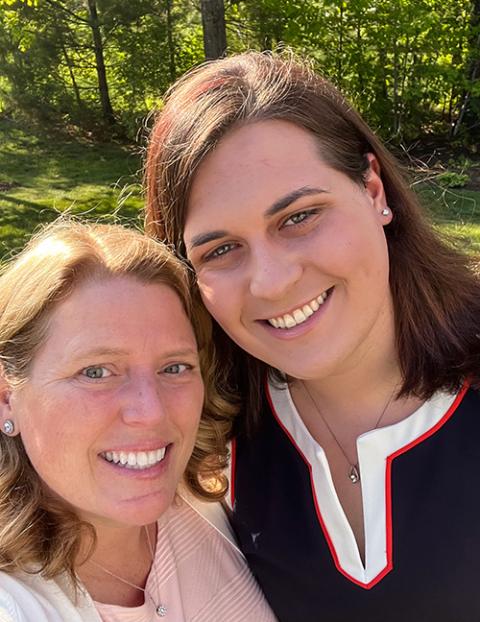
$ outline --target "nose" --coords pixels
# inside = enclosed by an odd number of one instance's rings
[[[158,380],[154,374],[150,374],[130,379],[127,386],[125,386],[122,407],[122,417],[125,423],[134,426],[154,426],[163,421],[168,415],[168,409],[166,405],[166,400],[162,396],[159,386]]]
[[[252,251],[251,260],[251,268],[249,286],[251,295],[257,298],[276,300],[280,300],[287,291],[300,279],[303,269],[301,262],[293,253],[289,253],[282,247],[280,248],[273,245],[264,244]]]

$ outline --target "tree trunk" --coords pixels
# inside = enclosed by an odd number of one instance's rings
[[[172,4],[172,0],[166,0],[167,26],[167,39],[169,54],[169,66],[170,80],[174,83],[176,76],[175,53],[175,47],[173,37],[173,22],[171,12]]]
[[[344,27],[344,4],[343,0],[340,0],[340,4],[339,25],[339,34],[337,52],[337,86],[341,87],[342,83],[343,71],[342,61],[343,55],[343,49]]]
[[[225,21],[225,15],[224,0],[201,0],[201,8],[203,31],[204,47],[204,51],[206,59],[213,59],[222,57],[225,53],[227,47]]]
[[[70,57],[68,53],[63,32],[61,27],[58,22],[58,14],[55,14],[55,27],[56,35],[60,45],[65,62],[67,66],[76,102],[79,109],[83,109],[83,103],[81,97],[79,88],[76,79],[74,71],[74,67]]]
[[[88,9],[90,18],[90,25],[92,32],[94,47],[100,99],[103,118],[106,123],[110,125],[115,124],[115,118],[109,94],[103,50],[103,43],[100,28],[97,9],[96,0],[87,0]]]
[[[77,105],[79,109],[83,109],[83,103],[80,95],[80,91],[74,74],[73,65],[69,56],[63,39],[60,39],[60,43],[62,51],[69,73]]]

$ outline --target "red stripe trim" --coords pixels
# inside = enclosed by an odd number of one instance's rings
[[[231,443],[231,455],[230,462],[231,466],[230,477],[230,492],[229,490],[231,505],[232,509],[233,509],[235,498],[235,488],[236,466],[236,439],[233,439]]]
[[[277,413],[272,400],[269,387],[266,382],[266,393],[273,415],[305,463],[309,471],[312,496],[317,517],[327,543],[335,565],[338,571],[353,583],[365,589],[370,589],[380,582],[393,568],[393,537],[392,514],[391,483],[391,466],[394,459],[425,440],[439,430],[450,418],[457,409],[469,387],[470,382],[466,381],[457,395],[454,401],[446,413],[434,426],[419,437],[393,453],[386,458],[385,484],[386,498],[386,548],[387,562],[384,568],[369,583],[363,583],[345,571],[341,566],[332,540],[329,534],[318,504],[314,484],[312,466],[283,423]]]

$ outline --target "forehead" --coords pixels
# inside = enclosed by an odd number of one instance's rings
[[[208,175],[211,180],[219,179],[223,181],[227,178],[233,180],[245,173],[251,174],[259,164],[272,167],[284,166],[295,167],[297,161],[304,155],[320,159],[320,152],[318,140],[307,130],[288,121],[280,120],[268,120],[248,124],[229,131],[219,142],[215,149],[207,155],[201,164],[193,181],[190,202],[194,202],[198,195],[202,194],[201,178]],[[233,161],[236,165],[235,169],[230,168]]]
[[[240,211],[246,206],[256,205],[260,209],[266,209],[280,198],[303,187],[320,185],[328,190],[330,169],[321,158],[319,143],[313,134],[293,123],[281,120],[270,120],[250,124],[234,129],[225,135],[214,150],[203,161],[194,178],[189,198],[186,218],[185,237],[214,222],[212,210],[221,207],[223,211]]]
[[[170,286],[162,283],[144,283],[132,277],[115,277],[99,280],[88,280],[78,285],[68,297],[55,305],[48,320],[46,335],[38,354],[47,353],[56,357],[70,356],[76,352],[91,347],[119,348],[124,344],[133,349],[140,343],[150,343],[156,347],[168,348],[181,343],[191,346],[195,341],[191,324],[186,314],[179,296]]]

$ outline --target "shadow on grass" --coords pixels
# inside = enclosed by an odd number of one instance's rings
[[[81,136],[73,136],[57,129],[41,128],[34,125],[26,127],[19,122],[0,118],[0,133],[2,137],[0,148],[0,182],[13,183],[26,188],[33,187],[47,187],[51,189],[68,190],[80,184],[95,184],[109,185],[130,183],[134,179],[138,179],[141,165],[137,147],[131,144],[123,144],[116,142],[98,143]]]

